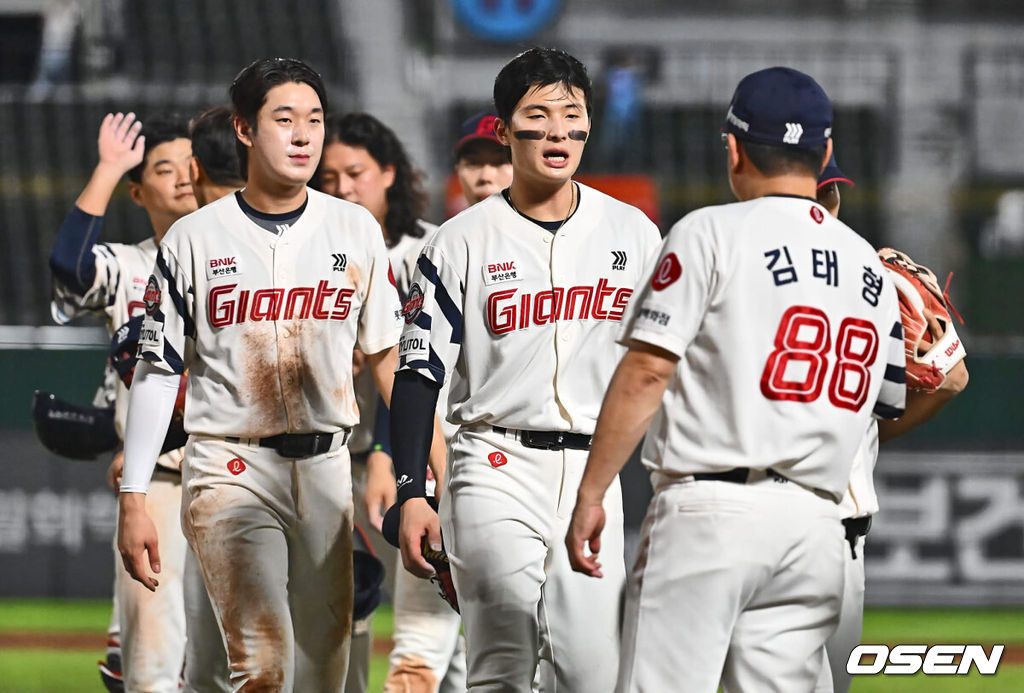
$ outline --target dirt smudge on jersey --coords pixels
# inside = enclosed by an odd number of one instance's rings
[[[249,437],[265,437],[282,432],[285,423],[282,408],[281,378],[278,366],[277,343],[272,322],[250,324],[242,336],[242,383],[240,395],[247,407],[246,421],[239,433]]]
[[[314,383],[313,372],[308,366],[307,355],[316,353],[315,334],[315,323],[300,320],[278,323],[282,401],[288,417],[288,430],[292,432],[308,432],[312,431],[311,410],[316,410],[316,403],[308,400],[308,395],[316,389],[310,386]]]

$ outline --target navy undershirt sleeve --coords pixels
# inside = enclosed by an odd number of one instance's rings
[[[59,230],[49,259],[49,263],[54,276],[59,282],[77,294],[83,295],[92,287],[96,273],[95,262],[92,250],[102,229],[103,217],[90,215],[75,206],[66,217]]]
[[[392,457],[390,437],[390,413],[382,398],[378,397],[371,450],[383,452]]]
[[[415,371],[405,370],[395,375],[392,397],[391,416],[393,420],[391,430],[391,444],[396,477],[398,481],[397,502],[400,505],[410,498],[426,498],[426,473],[433,432],[433,423],[440,385]]]

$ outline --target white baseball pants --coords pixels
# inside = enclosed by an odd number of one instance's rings
[[[661,693],[668,691],[715,693],[720,683],[724,692],[811,693],[818,679],[823,645],[836,626],[843,585],[843,532],[837,504],[795,484],[768,478],[748,485],[719,481],[655,480],[655,492],[643,526],[640,549],[628,586],[618,693]]]
[[[231,682],[237,692],[261,691],[340,693],[344,684],[352,623],[352,500],[350,459],[339,435],[332,451],[316,456],[295,460],[279,457],[275,451],[216,438],[191,436],[185,451],[183,513],[184,531],[195,552],[226,643]]]
[[[834,634],[828,638],[823,656],[823,662],[816,693],[848,693],[852,683],[852,677],[847,671],[847,664],[851,651],[861,642],[865,590],[864,545],[865,537],[858,537],[856,545],[856,559],[851,554],[849,543],[843,540],[845,583],[838,626]]]
[[[467,688],[471,691],[525,692],[537,682],[540,692],[611,691],[614,685],[618,663],[621,605],[624,577],[621,495],[617,480],[605,498],[607,523],[602,540],[603,579],[595,579],[571,571],[564,542],[588,452],[582,450],[536,450],[521,445],[511,430],[503,435],[483,427],[471,430],[464,427],[451,439],[447,480],[440,507],[443,533],[459,598],[467,646]],[[497,451],[502,457],[488,458]]]

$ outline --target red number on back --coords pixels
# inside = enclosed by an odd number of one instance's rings
[[[774,341],[774,350],[770,353],[761,376],[761,392],[769,400],[812,402],[820,396],[829,364],[827,353],[831,346],[830,326],[827,315],[818,308],[797,305],[789,308],[782,317]],[[870,373],[868,369],[876,359],[879,341],[875,328],[870,322],[855,318],[845,318],[841,324],[836,342],[836,365],[829,384],[829,400],[834,406],[858,411],[866,400],[870,384]]]

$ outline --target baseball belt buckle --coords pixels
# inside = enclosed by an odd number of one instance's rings
[[[278,445],[277,450],[282,457],[289,458],[302,458],[316,455],[319,448],[319,444],[322,434],[308,434],[306,435],[285,435]]]
[[[528,431],[521,431],[520,436],[520,442],[526,447],[544,450],[554,450],[559,449],[564,440],[563,434],[558,432],[545,436],[542,432]]]

